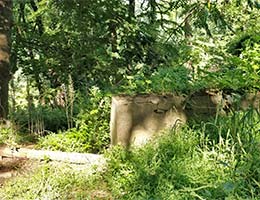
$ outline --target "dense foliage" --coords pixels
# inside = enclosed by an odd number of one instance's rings
[[[167,90],[183,90],[183,86],[178,84],[193,84],[194,79],[204,78],[206,72],[210,71],[210,76],[214,75],[219,87],[232,87],[236,83],[224,83],[231,75],[227,72],[223,81],[216,77],[222,77],[222,73],[230,69],[235,70],[236,78],[253,79],[251,83],[242,82],[234,88],[250,87],[259,81],[255,76],[259,73],[257,57],[259,53],[259,25],[258,4],[254,1],[241,1],[233,2],[221,1],[217,2],[189,1],[183,1],[179,3],[174,1],[122,1],[118,0],[104,1],[84,1],[78,0],[61,2],[57,0],[42,0],[38,3],[33,1],[14,1],[13,54],[13,74],[19,69],[27,78],[30,85],[36,88],[38,95],[31,97],[35,99],[41,99],[43,104],[57,103],[54,98],[60,87],[69,85],[70,80],[75,90],[87,95],[87,87],[97,86],[103,89],[112,88],[122,88],[119,92],[127,92],[126,90],[141,92],[149,91],[149,87],[141,87],[147,83],[156,90],[158,79],[165,76]],[[207,87],[210,82],[207,78],[202,87]],[[184,78],[184,83],[171,76]],[[151,74],[155,74],[155,81],[149,79]],[[133,79],[138,83],[133,85]],[[176,81],[176,86],[171,83]],[[188,69],[187,73],[182,72]]]
[[[23,127],[29,128],[31,132],[56,131],[74,127],[80,109],[79,105],[88,104],[89,91],[92,86],[97,87],[106,95],[108,91],[115,93],[181,92],[187,93],[205,88],[231,89],[235,91],[259,90],[259,82],[259,5],[258,1],[173,1],[119,0],[101,1],[63,0],[19,1],[13,0],[13,17],[11,70],[14,75],[10,85],[10,116]],[[39,129],[32,128],[39,126],[39,117],[42,121]],[[76,98],[81,95],[87,98]],[[54,120],[58,125],[51,124]],[[34,113],[40,113],[40,117]],[[21,119],[21,115],[26,117]]]
[[[86,152],[101,153],[104,149],[108,147],[109,141],[109,131],[110,99],[104,96],[98,88],[92,88],[91,93],[88,100],[82,101],[87,104],[79,106],[81,109],[77,116],[76,124],[74,128],[57,134],[50,134],[44,138],[40,138],[38,144],[40,148],[51,150],[56,150],[72,152]]]
[[[224,0],[214,1],[181,1],[131,0],[127,1],[117,0],[101,1],[63,0],[27,0],[23,1],[13,0],[12,12],[13,16],[12,38],[12,51],[9,70],[0,74],[12,72],[12,78],[10,82],[9,103],[9,118],[15,126],[1,129],[2,135],[12,134],[13,130],[23,133],[30,133],[33,137],[48,136],[40,141],[40,146],[51,149],[97,152],[108,146],[109,98],[111,94],[124,93],[130,94],[143,93],[170,93],[174,92],[188,94],[208,88],[242,94],[249,91],[259,91],[260,81],[260,29],[259,2],[254,0],[240,1],[228,1]],[[5,118],[7,113],[6,102],[7,87],[5,93],[1,92],[0,106],[5,115],[0,113],[0,118]],[[10,19],[10,8],[7,15],[2,16]],[[6,85],[4,78],[0,78],[0,82]],[[1,7],[5,12],[7,7]]]
[[[83,171],[79,172],[77,168],[73,169],[68,166],[61,166],[60,168],[52,164],[45,163],[42,167],[33,174],[20,179],[9,182],[3,190],[0,189],[3,199],[33,199],[37,198],[42,199],[46,198],[51,199],[120,199],[132,200],[139,199],[233,199],[260,199],[260,173],[259,169],[260,161],[260,140],[259,133],[260,123],[259,121],[260,113],[253,110],[250,110],[214,120],[172,131],[166,134],[158,140],[154,141],[142,148],[126,151],[120,147],[116,147],[106,153],[108,163],[104,170],[96,172],[90,176]],[[30,185],[26,184],[30,180]]]
[[[260,2],[253,0],[116,0],[0,0],[0,18],[9,20],[0,20],[0,79],[1,89],[9,83],[9,96],[7,86],[4,93],[0,91],[0,143],[15,147],[20,143],[37,143],[38,148],[53,150],[101,153],[107,152],[108,164],[105,171],[89,175],[75,170],[69,166],[58,168],[47,161],[40,169],[27,177],[8,182],[5,187],[0,188],[1,198],[8,199],[175,199],[260,199],[260,159],[259,112],[251,110],[242,112],[233,110],[225,117],[216,116],[214,120],[194,123],[173,131],[140,149],[129,151],[116,147],[106,152],[109,145],[109,117],[111,96],[115,94],[160,93],[179,93],[189,95],[209,88],[241,95],[247,92],[260,91]],[[2,33],[3,25],[5,29],[4,36],[13,43],[3,46]],[[12,34],[9,34],[11,15],[13,15]],[[12,47],[10,56],[9,47],[4,55],[2,50],[8,45]],[[10,57],[8,64],[4,67],[2,60]],[[9,98],[9,116],[7,112],[7,98]],[[1,6],[7,2],[11,4],[7,7]]]

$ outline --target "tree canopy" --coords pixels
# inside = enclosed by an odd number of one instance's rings
[[[222,89],[243,90],[259,90],[259,84],[259,29],[259,2],[254,0],[227,1],[223,0],[214,1],[206,0],[195,1],[185,0],[181,1],[163,0],[111,0],[107,1],[99,0],[26,0],[22,1],[13,0],[13,16],[11,64],[10,70],[12,74],[26,79],[28,85],[33,88],[33,95],[27,95],[27,99],[40,100],[40,104],[57,104],[57,95],[64,87],[68,89],[70,84],[76,92],[87,96],[92,85],[113,93],[180,92],[188,92],[210,87]],[[9,71],[5,70],[1,75]]]

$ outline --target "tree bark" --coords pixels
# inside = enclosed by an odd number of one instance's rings
[[[11,77],[10,70],[10,60],[11,40],[11,36],[12,14],[12,0],[0,0],[0,120],[6,119],[8,114],[8,87],[9,81]]]

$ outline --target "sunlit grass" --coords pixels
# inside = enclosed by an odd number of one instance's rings
[[[134,149],[127,151],[119,147],[115,147],[106,153],[108,160],[108,164],[106,170],[102,172],[98,172],[91,175],[82,172],[78,173],[76,169],[70,168],[52,168],[48,163],[30,176],[13,180],[0,190],[4,199],[101,199],[128,199],[126,200],[169,199],[175,200],[182,199],[260,199],[260,144],[259,131],[260,125],[259,118],[259,113],[252,111],[237,112],[225,117],[191,126],[186,126],[180,129],[167,132],[160,138],[148,144],[143,148]]]

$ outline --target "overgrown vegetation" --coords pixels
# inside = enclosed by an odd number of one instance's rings
[[[127,151],[119,147],[115,147],[106,153],[108,160],[108,164],[105,171],[99,172],[86,176],[82,173],[77,174],[74,170],[58,169],[52,168],[47,164],[37,172],[31,176],[9,182],[4,189],[0,190],[3,194],[4,199],[31,199],[48,197],[48,199],[93,199],[94,190],[98,194],[103,194],[95,199],[175,199],[260,199],[260,120],[259,122],[260,113],[252,110],[234,113],[224,118],[218,118],[214,120],[195,125],[187,126],[180,129],[169,132],[157,140],[148,144],[143,148],[134,149]],[[31,184],[25,184],[29,177]]]
[[[208,89],[222,90],[236,97],[251,92],[260,92],[260,27],[259,2],[255,0],[219,1],[128,0],[90,1],[78,0],[0,0],[0,27],[0,34],[4,38],[0,44],[0,77],[0,145],[16,147],[21,144],[34,143],[39,148],[53,150],[99,153],[106,153],[109,159],[107,170],[89,177],[73,171],[53,168],[47,163],[31,176],[12,181],[2,188],[0,198],[9,199],[104,199],[260,199],[260,177],[259,112],[251,110],[244,112],[231,109],[229,114],[224,117],[217,116],[210,122],[196,120],[193,124],[169,133],[141,149],[135,149],[129,152],[117,147],[108,152],[110,99],[113,94],[172,93],[189,95]],[[101,191],[102,195],[94,195]]]
[[[47,199],[51,200],[58,199],[97,199],[104,194],[100,194],[100,190],[94,186],[92,187],[91,185],[95,179],[90,177],[89,176],[89,171],[87,168],[81,169],[77,169],[77,166],[71,166],[64,164],[49,164],[46,160],[39,168],[21,178],[17,178],[15,182],[11,181],[3,188],[0,189],[1,199],[6,200],[17,200],[24,199],[28,200],[39,199]],[[27,185],[29,181],[30,185]],[[86,187],[88,184],[88,188]]]
[[[84,147],[74,148],[80,151],[99,151],[107,146],[108,118],[108,106],[97,108],[101,101],[113,94],[160,93],[169,93],[174,92],[187,94],[209,88],[222,89],[241,93],[254,90],[259,90],[259,26],[259,4],[255,1],[186,1],[181,2],[173,1],[119,0],[86,2],[81,0],[68,1],[64,0],[61,4],[58,0],[24,1],[13,0],[13,5],[12,50],[11,62],[5,73],[12,73],[9,96],[9,118],[20,132],[38,136],[45,136],[54,133],[67,132],[63,135],[74,135],[74,133],[88,138]],[[74,147],[52,147],[46,142],[41,142],[42,147],[53,149],[67,149],[71,152]],[[77,143],[74,136],[70,136],[64,144]],[[93,88],[97,88],[104,99],[91,92]]]
[[[156,142],[149,144],[143,149],[139,149],[129,152],[122,151],[121,149],[116,149],[109,154],[110,160],[108,170],[103,178],[107,181],[114,195],[115,199],[245,199],[247,198],[256,199],[260,198],[260,176],[258,168],[259,164],[260,143],[259,132],[260,125],[259,118],[259,113],[251,111],[234,114],[225,118],[210,122],[203,123],[197,127],[185,127],[181,130],[176,130],[161,138]]]
[[[55,133],[49,135],[43,138],[39,138],[38,146],[44,149],[54,150],[58,150],[72,152],[85,152],[100,153],[104,151],[104,149],[108,147],[109,141],[109,130],[110,108],[110,97],[104,96],[98,88],[93,88],[90,91],[89,99],[86,100],[82,99],[79,101],[86,104],[78,105],[81,109],[77,115],[75,122],[76,124],[75,128],[72,128],[66,131],[61,132],[57,134]]]

